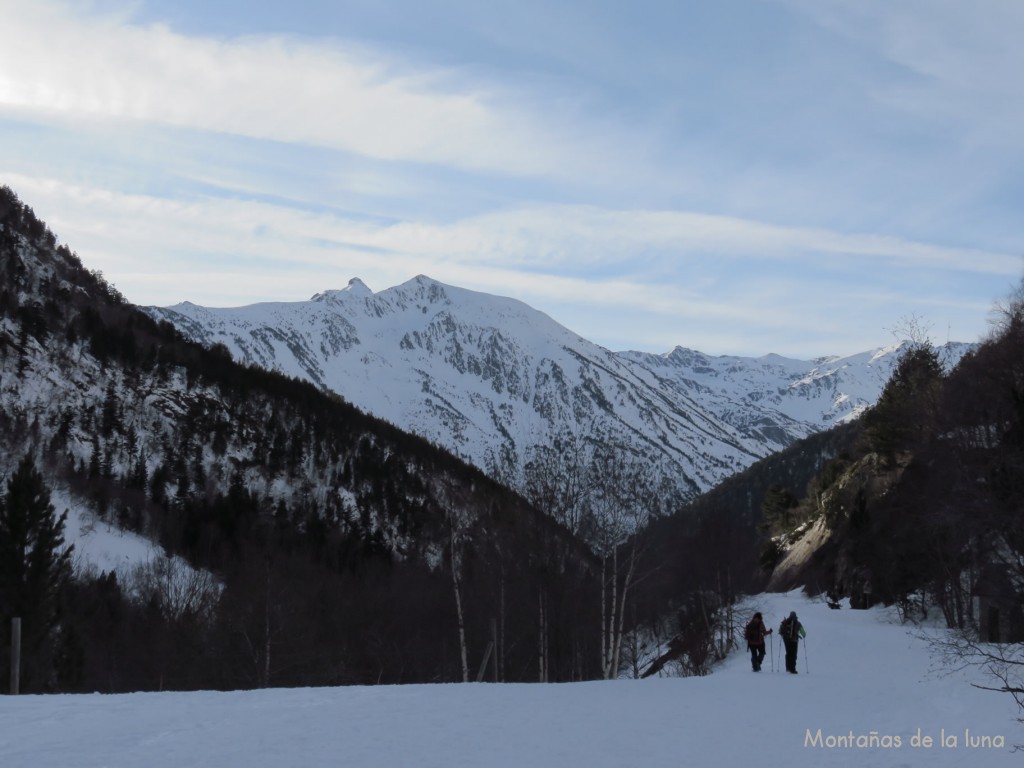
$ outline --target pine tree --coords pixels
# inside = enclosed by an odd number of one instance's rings
[[[872,449],[888,457],[908,448],[928,435],[937,417],[937,401],[943,377],[942,365],[934,348],[926,344],[911,346],[902,356],[875,406],[866,413],[862,419],[867,437]]]
[[[777,528],[784,530],[788,529],[790,525],[790,517],[792,512],[798,505],[798,499],[787,489],[783,485],[773,484],[767,489],[762,505],[762,525],[766,530],[773,531]]]
[[[6,494],[0,502],[0,619],[3,629],[4,643],[8,642],[10,618],[22,618],[22,690],[45,690],[53,680],[54,647],[58,615],[60,591],[70,576],[72,547],[65,545],[63,534],[67,513],[57,516],[41,474],[37,471],[30,456],[26,455],[8,482]]]

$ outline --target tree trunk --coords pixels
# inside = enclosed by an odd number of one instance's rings
[[[457,562],[455,528],[453,522],[451,530],[451,567],[454,596],[456,605],[462,676],[463,682],[469,682],[469,672],[466,637]]]
[[[548,682],[548,657],[547,653],[548,635],[547,614],[544,588],[542,588],[539,595],[539,615],[538,642],[539,682]]]
[[[21,641],[22,633],[21,629],[22,619],[14,616],[11,620],[11,658],[10,681],[10,691],[11,695],[19,695],[20,691],[21,647]]]
[[[603,556],[601,567],[601,591],[600,595],[601,605],[601,641],[600,645],[602,677],[607,680],[607,674],[608,644],[609,640],[608,631],[608,619],[607,596],[608,587],[607,576],[607,558]]]
[[[269,687],[270,674],[271,668],[271,611],[270,578],[269,569],[268,567],[265,589],[264,614],[264,635],[263,664],[261,674],[261,687],[265,688]]]
[[[617,676],[619,652],[623,622],[622,616],[625,597],[625,590],[620,598],[618,583],[618,555],[617,547],[612,550],[612,560],[611,574],[608,576],[605,564],[607,559],[602,559],[602,575],[608,577],[602,579],[602,620],[603,624],[602,647],[602,675],[605,680]]]
[[[635,543],[630,549],[629,566],[625,575],[619,600],[618,611],[618,624],[615,636],[615,644],[613,658],[613,674],[617,677],[620,664],[621,653],[624,631],[624,621],[627,598],[635,573],[637,558]]]
[[[505,677],[504,661],[506,608],[505,601],[505,585],[504,564],[502,563],[501,577],[499,599],[500,611],[499,615],[500,619],[500,631],[497,639],[496,656],[496,682],[504,681]]]

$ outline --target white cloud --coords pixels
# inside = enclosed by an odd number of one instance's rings
[[[136,26],[119,17],[81,16],[62,3],[34,0],[30,2],[4,2],[4,43],[0,48],[0,106],[73,120],[96,118],[147,121],[188,128],[339,149],[379,159],[431,163],[516,175],[556,176],[586,159],[571,131],[557,130],[509,93],[470,82],[463,74],[449,70],[416,68],[354,44],[271,37],[224,39],[188,37],[161,25]]]
[[[408,223],[364,232],[366,244],[425,255],[491,258],[508,263],[565,270],[575,264],[588,271],[612,264],[634,263],[644,254],[654,253],[653,258],[741,256],[752,260],[801,261],[835,257],[856,257],[890,265],[1005,275],[1019,274],[1020,258],[976,249],[953,248],[876,235],[840,233],[822,229],[786,227],[732,217],[679,211],[623,211],[575,205],[547,205],[485,214],[447,225]]]
[[[237,199],[206,198],[188,202],[83,187],[9,174],[13,186],[52,201],[56,209],[77,217],[72,221],[58,219],[52,223],[59,233],[67,226],[78,236],[117,234],[119,243],[160,244],[184,253],[195,252],[277,259],[287,252],[289,263],[325,264],[333,249],[368,252],[367,260],[396,259],[535,270],[552,274],[604,274],[637,271],[645,253],[648,268],[662,260],[741,257],[746,260],[785,263],[819,262],[828,258],[852,259],[859,270],[900,268],[1014,276],[1020,274],[1021,260],[1018,256],[915,242],[893,237],[778,226],[731,217],[676,211],[619,211],[587,206],[553,204],[484,214],[448,223],[406,221],[390,224]]]
[[[807,354],[853,352],[876,343],[904,312],[949,313],[953,337],[971,339],[989,303],[1021,275],[1017,213],[1024,132],[1024,49],[1018,45],[1024,7],[1015,1],[983,0],[977,11],[959,0],[751,0],[752,16],[773,21],[764,27],[735,28],[735,53],[704,33],[733,27],[730,7],[683,8],[672,19],[691,21],[682,36],[666,33],[664,17],[634,11],[568,7],[566,24],[534,32],[538,22],[528,5],[497,31],[493,7],[475,7],[467,19],[418,47],[412,25],[461,21],[464,6],[448,9],[453,17],[398,5],[387,12],[404,20],[407,37],[376,35],[378,47],[324,36],[196,37],[162,25],[140,24],[131,0],[0,0],[0,183],[9,183],[92,268],[101,269],[133,302],[167,304],[186,299],[213,305],[304,299],[358,275],[377,291],[423,273],[452,284],[516,297],[606,345],[666,349],[678,343],[716,352]]]
[[[1000,254],[956,249],[896,239],[772,226],[740,219],[673,211],[618,211],[579,206],[544,206],[482,215],[444,224],[411,221],[388,224],[249,201],[209,198],[183,202],[77,186],[9,174],[0,174],[93,268],[100,269],[130,300],[144,304],[170,304],[183,300],[223,306],[274,300],[302,300],[321,290],[340,287],[356,275],[377,291],[422,273],[455,285],[522,299],[576,331],[605,345],[657,348],[683,344],[717,352],[816,354],[858,351],[873,344],[835,346],[834,341],[850,334],[885,342],[883,330],[911,311],[949,312],[978,321],[988,303],[1020,276],[1020,259]],[[964,291],[965,280],[978,280],[987,286],[981,293]],[[970,324],[958,319],[956,333]]]

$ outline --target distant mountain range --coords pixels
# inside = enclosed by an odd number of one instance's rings
[[[207,346],[224,345],[234,359],[305,379],[338,394],[362,410],[422,436],[515,487],[533,450],[563,437],[614,444],[637,458],[662,463],[687,498],[704,492],[728,476],[803,437],[854,418],[876,401],[902,345],[897,344],[849,356],[802,361],[772,355],[756,358],[716,357],[679,347],[665,354],[611,351],[590,342],[520,301],[458,288],[422,276],[375,294],[358,278],[343,289],[323,292],[304,302],[259,304],[237,308],[208,308],[186,303],[166,308],[144,308],[154,319],[167,320],[189,337]],[[955,363],[969,345],[948,344],[942,354]]]

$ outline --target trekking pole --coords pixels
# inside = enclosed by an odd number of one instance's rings
[[[771,642],[771,670],[773,674],[775,671],[775,663],[774,640],[774,633],[770,634]]]
[[[805,673],[809,674],[808,650],[807,649],[807,641],[806,637],[803,639],[804,643],[805,670]]]

